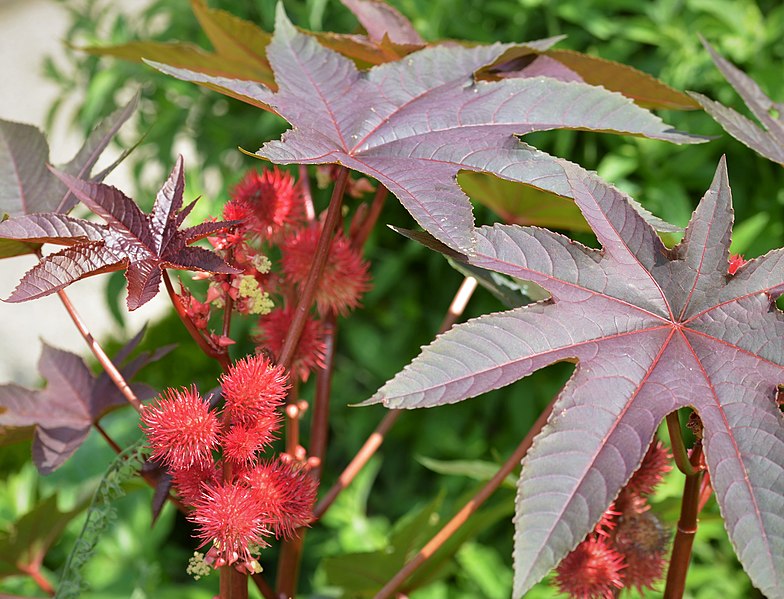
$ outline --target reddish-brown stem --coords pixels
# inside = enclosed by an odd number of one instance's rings
[[[375,595],[375,599],[387,599],[393,595],[417,569],[439,549],[443,543],[463,525],[466,521],[490,496],[519,464],[529,449],[534,438],[546,423],[552,410],[555,398],[540,415],[520,444],[492,478],[398,573]]]
[[[228,370],[230,364],[227,351],[223,348],[217,347],[207,340],[188,315],[187,311],[180,298],[175,291],[168,273],[164,269],[163,274],[163,279],[168,293],[176,312],[193,339],[207,356],[218,361],[224,371]]]
[[[701,485],[700,494],[698,505],[698,512],[701,512],[712,495],[713,491],[710,475],[710,473],[705,469]]]
[[[702,444],[698,441],[693,448],[690,458],[690,462],[695,471],[693,475],[686,475],[683,492],[680,518],[678,523],[668,570],[665,590],[663,595],[665,599],[679,599],[683,596],[687,572],[690,562],[692,547],[696,533],[700,506],[701,489],[704,472],[702,465]]]
[[[118,389],[138,413],[143,409],[141,403],[120,372],[116,367],[100,345],[94,338],[76,310],[65,292],[61,290],[57,293],[64,307],[91,351],[107,374]]]
[[[375,225],[383,208],[386,198],[388,194],[388,190],[382,185],[379,182],[376,191],[368,213],[362,223],[361,227],[357,232],[353,240],[354,247],[358,248],[362,248],[367,240]]]
[[[105,430],[98,422],[94,422],[93,425],[114,451],[118,454],[122,453],[122,448],[111,438]]]
[[[222,334],[225,337],[230,337],[230,331],[231,321],[233,310],[233,299],[227,294],[225,301]]]
[[[314,520],[320,519],[341,492],[347,487],[375,453],[384,441],[385,435],[395,422],[403,410],[390,410],[385,416],[332,486],[319,502],[314,510]],[[439,334],[444,332],[450,328],[462,314],[469,300],[478,285],[474,277],[466,277],[456,293],[444,318],[439,328]]]
[[[315,212],[311,188],[307,165],[301,164],[299,166],[299,185],[301,190],[306,219],[311,223],[315,218]]]
[[[18,563],[17,567],[33,580],[39,587],[42,591],[51,596],[55,596],[55,589],[48,580],[44,577],[40,571],[40,564],[37,563],[29,566],[24,566]],[[0,599],[8,596],[0,594]]]
[[[337,497],[352,481],[383,443],[385,436],[403,410],[390,410],[385,416],[348,465],[340,475],[338,479],[314,508],[314,521],[320,519]]]
[[[331,312],[323,319],[324,342],[325,340],[324,366],[317,371],[315,398],[311,420],[311,429],[309,455],[310,459],[315,458],[311,473],[318,480],[320,479],[327,443],[329,424],[329,405],[336,344],[337,323],[335,314]]]
[[[276,599],[276,596],[272,588],[263,577],[261,574],[252,574],[251,579],[257,588],[265,599]]]
[[[220,567],[220,599],[248,599],[248,576],[238,571],[231,565]]]
[[[329,255],[332,238],[341,216],[341,207],[348,176],[348,170],[342,167],[335,184],[327,213],[307,278],[300,291],[300,297],[278,361],[285,369],[289,369],[293,360],[297,346],[312,306],[318,285]]]

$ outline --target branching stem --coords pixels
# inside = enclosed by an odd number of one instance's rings
[[[122,394],[134,408],[137,412],[141,412],[142,408],[141,403],[120,372],[91,333],[82,319],[74,307],[67,294],[61,290],[57,294],[70,317],[91,351],[111,380]]]
[[[187,313],[187,311],[180,298],[175,291],[172,283],[167,271],[163,269],[163,280],[172,303],[180,319],[199,347],[207,356],[218,361],[224,371],[228,370],[230,366],[230,362],[228,356],[228,352],[223,348],[217,347],[208,340],[195,325]]]
[[[417,569],[429,559],[467,520],[501,484],[510,473],[518,466],[530,447],[534,438],[546,423],[550,415],[555,399],[544,409],[525,437],[512,454],[491,479],[397,574],[375,595],[375,599],[387,599],[393,595]]]

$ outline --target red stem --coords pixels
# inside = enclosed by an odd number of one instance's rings
[[[335,313],[329,313],[323,321],[324,338],[325,344],[324,367],[317,372],[315,397],[311,423],[311,441],[309,451],[309,458],[315,458],[311,473],[318,480],[320,479],[326,450],[329,428],[329,409],[330,395],[335,353],[337,328],[336,317]]]
[[[341,474],[338,479],[318,503],[314,510],[314,521],[320,519],[337,497],[353,480],[382,444],[386,434],[403,411],[393,409],[388,412],[351,461]],[[472,277],[466,277],[457,291],[439,328],[438,335],[450,329],[464,311],[470,298],[477,287],[477,281]]]
[[[668,570],[665,590],[663,595],[664,599],[679,599],[683,596],[687,572],[690,562],[692,547],[697,530],[702,482],[704,471],[702,467],[702,444],[698,440],[693,449],[689,461],[696,471],[692,474],[685,477],[684,490],[682,498],[681,514],[678,523]]]
[[[301,189],[306,218],[310,223],[315,219],[315,212],[311,188],[307,165],[301,164],[299,166],[299,184]]]
[[[91,351],[107,374],[118,389],[133,407],[137,412],[141,412],[143,406],[122,375],[97,341],[92,335],[84,322],[76,310],[65,292],[61,290],[57,293],[64,307]]]
[[[229,370],[230,364],[227,351],[223,348],[216,347],[206,339],[199,329],[195,325],[188,315],[185,307],[182,303],[180,298],[175,291],[167,271],[163,269],[163,279],[168,293],[176,312],[193,339],[207,356],[218,361],[224,371]]]
[[[389,410],[382,420],[341,474],[336,482],[314,508],[314,521],[320,519],[337,497],[353,480],[381,445],[385,436],[403,410]]]
[[[297,305],[287,336],[280,354],[279,364],[283,365],[286,370],[290,368],[297,346],[311,309],[319,282],[328,258],[333,235],[341,216],[341,207],[348,176],[348,169],[342,168],[335,184],[325,220],[308,276],[300,291],[300,299]]]
[[[501,484],[512,471],[518,466],[529,449],[535,436],[539,433],[547,421],[552,410],[555,398],[540,415],[527,434],[511,456],[504,463],[494,476],[400,571],[375,595],[375,599],[387,599],[393,595],[417,569],[439,549],[443,543],[463,525],[467,520]]]
[[[388,191],[384,186],[379,183],[376,190],[369,212],[362,223],[361,228],[357,231],[352,244],[357,248],[362,248],[367,240],[374,227],[383,208]]]
[[[220,567],[220,599],[248,599],[248,576],[238,571],[231,565]]]
[[[348,179],[349,170],[342,167],[335,183],[327,212],[307,279],[300,290],[300,297],[280,355],[279,362],[286,370],[290,370],[302,332],[307,321],[310,310],[314,302],[315,294],[328,258],[333,236],[340,222],[342,214],[342,202]],[[279,596],[292,597],[296,589],[297,577],[302,544],[301,540],[282,542],[281,555],[278,563],[277,590]],[[296,402],[290,393],[286,414],[286,451],[295,457],[299,444],[299,411],[296,406]]]
[[[39,587],[42,591],[51,596],[55,596],[55,589],[48,580],[44,577],[40,571],[40,565],[39,563],[27,565],[17,564],[17,567],[32,579]],[[0,594],[0,599],[10,596]]]
[[[96,429],[107,442],[114,451],[118,454],[122,453],[122,448],[111,438],[105,430],[98,422],[94,422],[93,425]]]

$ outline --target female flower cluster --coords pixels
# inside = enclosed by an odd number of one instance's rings
[[[194,388],[168,389],[154,405],[146,407],[142,414],[142,421],[152,449],[152,457],[165,466],[172,476],[173,485],[184,503],[194,508],[188,517],[196,526],[196,535],[204,545],[212,543],[206,561],[215,567],[233,564],[246,573],[261,571],[256,557],[269,536],[291,538],[299,527],[309,524],[316,495],[316,483],[309,473],[291,460],[261,458],[261,454],[273,441],[281,421],[280,411],[288,386],[286,372],[262,356],[251,356],[236,362],[220,380],[224,405],[220,413]]]
[[[640,467],[591,533],[561,562],[556,571],[555,582],[560,590],[574,599],[612,599],[617,596],[617,591],[624,588],[637,588],[641,593],[644,588],[651,588],[662,577],[669,536],[655,515],[650,511],[647,499],[670,469],[670,454],[660,441],[655,440],[646,454]]]

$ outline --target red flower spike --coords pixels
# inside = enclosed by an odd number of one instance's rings
[[[649,448],[641,463],[640,467],[634,474],[625,487],[625,491],[638,495],[649,495],[662,480],[665,474],[672,469],[671,460],[672,457],[668,449],[656,438]]]
[[[208,463],[199,463],[184,469],[171,471],[172,483],[182,500],[187,504],[192,505],[201,497],[205,485],[215,486],[220,480],[218,467],[213,462]]]
[[[323,367],[326,348],[323,338],[323,333],[320,322],[308,316],[292,362],[291,371],[297,375],[302,382],[306,382],[312,369]],[[285,308],[277,309],[266,315],[259,320],[259,334],[255,341],[261,344],[275,356],[279,357],[292,322],[295,309],[292,305]]]
[[[623,556],[626,567],[620,574],[625,587],[629,588],[633,587],[642,593],[644,588],[651,589],[662,578],[665,564],[665,558],[669,537],[667,532],[653,513],[648,511],[641,513],[621,518],[618,528],[614,536],[613,543],[618,552]]]
[[[316,499],[317,481],[309,475],[307,471],[293,462],[284,462],[280,460],[263,463],[244,475],[251,488],[254,497],[262,506],[267,515],[267,524],[278,537],[289,539],[295,536],[297,528],[308,525],[312,518],[312,510]]]
[[[259,419],[268,422],[282,402],[289,387],[286,374],[282,366],[274,366],[265,356],[255,355],[240,359],[219,379],[231,418],[242,423],[251,423]]]
[[[574,599],[614,599],[616,589],[623,588],[621,574],[624,564],[622,556],[612,548],[603,537],[589,537],[564,558],[556,570],[555,582],[561,592],[568,594]]]
[[[256,454],[276,438],[275,434],[280,427],[281,417],[277,412],[270,416],[260,419],[252,425],[235,424],[222,436],[221,443],[224,457],[235,463],[252,463],[256,458]]]
[[[229,565],[238,561],[242,564],[250,563],[253,559],[251,552],[268,545],[263,538],[270,533],[265,527],[265,513],[249,488],[241,484],[226,483],[218,485],[205,487],[203,495],[194,503],[194,510],[187,518],[197,525],[196,535],[202,542],[200,546],[214,542],[210,554],[215,558],[214,565]]]
[[[368,263],[362,260],[360,254],[342,234],[337,234],[332,241],[327,262],[315,294],[316,303],[321,314],[331,310],[344,315],[350,310],[358,306],[361,295],[369,289]],[[299,231],[285,239],[281,247],[282,253],[281,264],[287,278],[291,282],[301,286],[307,279],[321,232],[320,222]]]
[[[220,425],[216,414],[210,410],[208,402],[200,396],[195,386],[178,390],[168,389],[155,405],[146,406],[141,414],[141,418],[152,449],[151,457],[159,460],[170,469],[179,470],[202,464],[212,463],[212,451],[217,444]]]
[[[261,174],[254,170],[248,172],[232,191],[232,200],[229,204],[229,212],[235,214],[248,214],[250,218],[248,227],[265,239],[275,239],[287,225],[296,223],[300,219],[301,209],[301,194],[290,174],[275,167],[273,170],[264,170]]]

